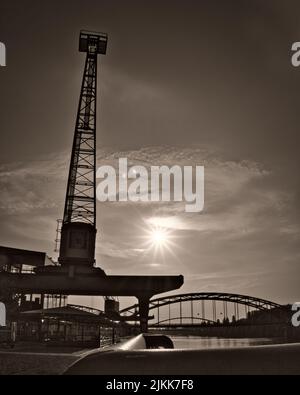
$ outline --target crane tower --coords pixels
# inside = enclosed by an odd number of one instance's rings
[[[79,52],[86,52],[86,57],[75,127],[65,202],[64,214],[62,223],[59,261],[61,265],[68,265],[93,266],[94,262],[96,231],[96,122],[97,82],[97,62],[99,54],[105,55],[107,46],[107,34],[87,31],[80,31]]]

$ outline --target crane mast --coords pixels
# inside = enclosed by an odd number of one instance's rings
[[[87,31],[80,31],[79,52],[86,52],[86,58],[82,81],[72,149],[62,225],[59,261],[61,265],[84,265],[93,266],[94,262],[96,231],[96,122],[97,88],[97,62],[99,54],[105,55],[107,46],[107,35],[104,33],[99,33]]]

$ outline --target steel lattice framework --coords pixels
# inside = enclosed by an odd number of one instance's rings
[[[106,48],[107,35],[102,33],[82,32],[80,40],[80,51],[86,52],[86,58],[78,107],[70,165],[63,221],[63,223],[78,222],[82,222],[91,224],[95,226],[96,222],[96,194],[95,190],[96,180],[96,103],[97,99],[96,95],[97,91],[97,57],[99,53],[105,54]]]
[[[153,299],[150,302],[149,311],[163,306],[168,305],[190,301],[208,300],[217,301],[230,302],[247,306],[260,310],[268,310],[272,308],[278,308],[282,307],[281,305],[267,300],[255,297],[244,295],[225,293],[208,293],[203,292],[199,293],[191,293],[175,295]],[[138,308],[137,303],[124,309],[119,312],[123,314],[130,312],[137,312]]]

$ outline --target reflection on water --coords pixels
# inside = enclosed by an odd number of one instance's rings
[[[174,344],[174,348],[179,349],[187,348],[190,349],[198,349],[221,348],[248,347],[249,346],[262,345],[278,343],[281,343],[279,339],[257,338],[226,338],[208,337],[186,336],[170,336]]]

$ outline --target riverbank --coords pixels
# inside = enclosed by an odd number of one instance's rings
[[[43,348],[39,345],[20,344],[14,349],[0,351],[0,375],[59,375],[66,371],[71,365],[80,360],[79,364],[69,372],[73,374],[85,374],[138,375],[142,374],[163,375],[222,374],[226,375],[235,374],[300,374],[300,343],[290,344],[269,344],[272,339],[228,339],[212,338],[178,337],[173,339],[176,350],[148,350],[144,349],[130,350],[118,350],[118,345],[112,348],[108,347],[104,351],[99,349],[91,351],[66,348]]]
[[[21,352],[10,352],[0,351],[0,375],[56,375],[60,374],[68,368],[73,363],[80,358],[79,354],[50,353],[45,354],[43,353]]]

